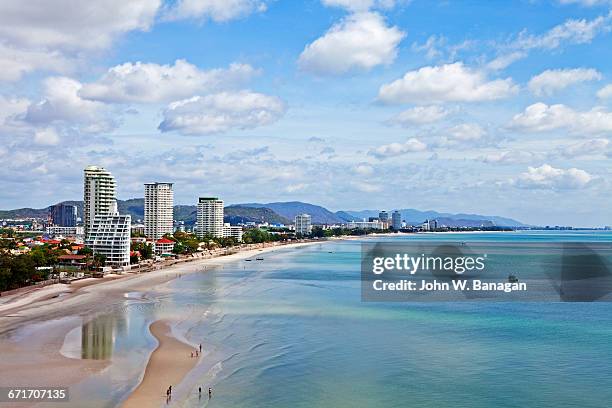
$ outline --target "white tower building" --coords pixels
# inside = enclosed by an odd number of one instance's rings
[[[155,183],[145,183],[144,214],[145,236],[152,239],[157,240],[161,238],[166,234],[173,234],[173,194],[172,183]]]
[[[197,221],[196,225],[197,229],[197,235],[200,239],[208,235],[214,237],[224,237],[224,225],[223,221],[224,213],[224,205],[223,201],[216,197],[200,197],[199,200],[197,210]]]
[[[100,215],[106,215],[111,214],[113,205],[115,204],[115,180],[111,173],[102,167],[92,166],[88,166],[84,171],[84,196],[83,219],[85,236],[87,237],[90,229],[92,228],[95,216]]]

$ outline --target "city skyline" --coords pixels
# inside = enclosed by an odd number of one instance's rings
[[[14,0],[0,4],[0,65],[0,162],[1,209],[48,206],[57,202],[82,197],[82,169],[93,163],[110,170],[117,180],[117,198],[142,197],[142,183],[168,179],[177,185],[174,202],[189,205],[204,193],[222,197],[226,203],[302,201],[337,210],[412,208],[457,213],[475,213],[510,217],[529,224],[593,226],[610,225],[612,102],[612,64],[604,57],[612,51],[610,3],[605,1],[555,0],[507,4],[407,1],[329,0],[298,2],[239,0],[234,2],[138,0],[135,8],[114,0],[102,0],[91,7],[117,11],[112,15],[90,12],[57,0],[26,8]]]

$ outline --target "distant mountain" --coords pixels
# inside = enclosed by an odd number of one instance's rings
[[[295,202],[249,203],[232,205],[225,207],[226,223],[248,222],[291,223],[296,215],[306,213],[311,215],[314,224],[332,224],[365,219],[378,216],[380,210],[344,211],[332,212],[324,207],[307,203],[294,201]],[[442,213],[434,211],[422,211],[414,209],[401,209],[402,219],[409,224],[419,224],[428,219],[437,219],[440,225],[457,226],[492,226],[523,227],[528,225],[510,218],[472,214],[462,214]],[[127,200],[117,200],[119,213],[132,215],[133,221],[144,219],[144,198],[135,198]],[[22,208],[17,210],[0,211],[0,218],[47,218],[48,208],[40,209]],[[190,225],[195,223],[197,207],[192,205],[178,205],[174,207],[175,219]],[[77,205],[79,217],[83,214],[83,206],[82,201],[64,201],[68,204]]]
[[[266,222],[274,224],[291,224],[290,220],[278,214],[269,208],[261,207],[255,207],[237,206],[233,205],[231,206],[225,207],[224,212],[225,217],[225,222],[229,222],[233,224],[251,222]]]
[[[313,224],[330,224],[347,222],[336,214],[323,207],[307,203],[294,201],[295,202],[277,202],[261,204],[262,203],[252,203],[238,204],[238,206],[260,208],[264,207],[272,210],[278,214],[292,221],[296,215],[305,213],[311,215]]]
[[[245,206],[231,206],[224,209],[225,215],[224,222],[236,223],[243,222],[261,222],[290,224],[289,220],[281,216],[270,209],[261,207],[253,208]],[[118,209],[120,214],[130,215],[133,222],[144,219],[144,198],[135,198],[126,200],[117,200]],[[0,218],[46,218],[49,213],[49,207],[40,209],[26,208],[12,210],[0,211]],[[188,225],[192,225],[196,223],[197,206],[193,205],[176,205],[174,208],[174,218],[179,221],[183,221]],[[64,201],[63,203],[77,206],[78,216],[82,218],[83,210],[83,201]]]
[[[401,214],[403,220],[410,224],[419,224],[428,219],[437,219],[441,225],[440,219],[445,219],[447,222],[460,220],[463,222],[470,221],[478,221],[482,223],[489,221],[495,226],[522,227],[527,225],[519,221],[508,218],[496,216],[489,216],[474,214],[463,214],[441,213],[434,211],[422,211],[414,209],[402,209],[398,210]],[[372,217],[378,217],[379,210],[363,210],[361,211],[344,211],[347,213],[360,219]],[[455,226],[469,226],[467,225],[452,225]],[[479,224],[472,226],[481,226]],[[446,225],[451,225],[447,223]]]
[[[362,219],[361,218],[354,216],[345,211],[338,211],[335,213],[337,217],[338,217],[345,222],[355,221],[359,221]]]

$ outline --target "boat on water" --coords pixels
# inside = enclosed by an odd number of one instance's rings
[[[511,275],[508,276],[508,282],[511,283],[515,283],[519,282],[519,280],[516,276],[511,274]]]

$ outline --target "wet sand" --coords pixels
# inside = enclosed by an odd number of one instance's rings
[[[166,401],[166,391],[171,384],[174,389],[197,363],[201,357],[190,358],[191,353],[196,349],[192,346],[184,343],[173,337],[168,322],[161,320],[150,324],[150,331],[158,341],[158,346],[151,355],[147,364],[142,381],[121,406],[125,408],[135,408],[158,407]]]

